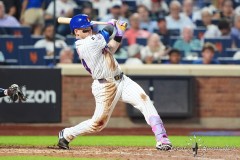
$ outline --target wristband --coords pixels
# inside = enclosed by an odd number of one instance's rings
[[[122,39],[122,36],[115,36],[114,39],[115,41],[120,43]]]

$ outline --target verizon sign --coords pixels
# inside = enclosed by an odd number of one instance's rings
[[[31,123],[35,122],[38,123],[61,122],[61,69],[39,68],[24,68],[20,69],[8,68],[0,68],[0,76],[1,74],[0,83],[2,88],[6,88],[12,84],[15,83],[21,86],[26,85],[22,89],[24,94],[28,97],[26,102],[19,102],[13,103],[9,101],[9,97],[0,98],[0,122],[18,123]]]
[[[57,99],[56,98],[56,92],[53,90],[27,90],[27,88],[25,87],[22,88],[23,93],[27,96],[27,101],[22,103],[39,103],[37,104],[46,103],[54,103],[52,104],[56,103]],[[12,102],[8,100],[10,99],[7,97],[3,97],[5,98],[0,98],[0,103],[12,103]],[[20,102],[15,102],[18,103]]]

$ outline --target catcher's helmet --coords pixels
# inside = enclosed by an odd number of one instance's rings
[[[70,27],[72,34],[74,31],[74,29],[85,28],[92,27],[93,25],[93,24],[89,18],[88,15],[84,14],[77,14],[79,15],[75,15],[71,20],[70,23]]]

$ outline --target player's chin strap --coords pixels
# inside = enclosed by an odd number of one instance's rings
[[[154,133],[157,141],[160,141],[161,138],[166,135],[166,131],[163,125],[163,123],[160,117],[161,116],[151,116],[149,119],[150,124],[152,128],[152,130]]]

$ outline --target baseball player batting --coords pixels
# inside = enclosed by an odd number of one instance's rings
[[[4,89],[0,88],[0,98],[2,97],[9,96],[10,100],[13,102],[18,101],[16,100],[22,101],[26,101],[26,97],[23,93],[20,87],[16,84],[12,84],[8,89]]]
[[[91,119],[82,122],[75,126],[68,128],[66,128],[59,132],[59,137],[58,146],[62,149],[69,149],[69,143],[77,136],[101,131],[107,124],[115,106],[118,101],[129,103],[134,107],[141,111],[144,116],[147,123],[151,126],[156,138],[156,148],[160,150],[170,150],[172,147],[171,143],[167,135],[162,121],[150,99],[141,87],[122,72],[120,67],[113,55],[119,46],[125,31],[127,27],[127,23],[125,22],[113,20],[108,21],[108,25],[104,28],[94,35],[92,34],[93,24],[89,19],[87,15],[80,14],[73,17],[70,22],[70,27],[71,31],[75,36],[77,40],[75,43],[77,52],[82,63],[85,68],[93,78],[92,89],[96,104],[95,112]],[[113,33],[116,28],[116,33],[114,38],[110,40],[110,37]]]

